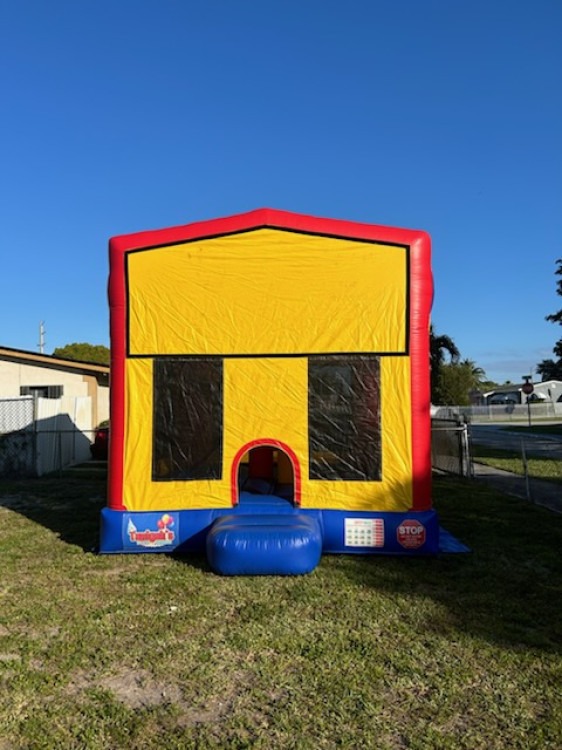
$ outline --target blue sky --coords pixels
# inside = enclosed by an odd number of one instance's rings
[[[449,334],[462,352],[498,381],[517,380],[551,352],[561,330],[544,318],[562,306],[556,293],[555,262],[562,254],[562,4],[557,0],[336,0],[3,0],[0,4],[0,68],[2,104],[0,123],[0,216],[2,265],[0,345],[37,351],[39,322],[46,321],[46,352],[75,341],[109,344],[106,291],[108,237],[222,216],[266,206],[315,215],[427,230],[432,235],[435,296],[433,319],[437,332]]]

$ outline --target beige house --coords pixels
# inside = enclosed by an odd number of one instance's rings
[[[49,355],[4,347],[0,347],[0,474],[32,474],[39,475],[88,459],[90,455],[89,449],[96,426],[109,418],[109,366],[69,360]]]

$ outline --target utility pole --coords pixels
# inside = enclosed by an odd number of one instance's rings
[[[44,321],[40,321],[39,332],[39,342],[38,347],[41,354],[45,353],[44,352],[45,346],[45,333],[46,333],[44,325]]]
[[[524,382],[522,387],[522,391],[526,396],[527,401],[528,419],[528,426],[531,427],[531,410],[530,397],[534,390],[534,386],[532,382],[532,372],[531,375],[523,375]]]

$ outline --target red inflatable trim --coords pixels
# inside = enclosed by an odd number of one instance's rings
[[[274,439],[263,438],[248,442],[237,452],[233,461],[231,469],[231,500],[233,507],[239,504],[238,478],[238,471],[240,462],[245,453],[256,447],[268,447],[280,449],[288,456],[293,466],[294,486],[294,501],[295,505],[300,505],[302,492],[301,489],[302,479],[300,464],[298,458],[294,452],[289,446],[282,442]]]
[[[412,428],[413,494],[413,510],[424,511],[432,508],[431,444],[429,326],[433,292],[433,284],[431,272],[431,247],[428,235],[423,234],[410,246],[410,356],[411,378]]]

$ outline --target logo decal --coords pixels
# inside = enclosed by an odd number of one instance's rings
[[[426,542],[426,531],[425,526],[418,521],[411,519],[407,519],[400,524],[397,529],[397,540],[402,547],[411,550],[420,548]]]
[[[155,548],[172,545],[176,538],[176,534],[172,529],[175,523],[174,519],[171,515],[166,513],[159,518],[156,523],[156,529],[152,528],[147,528],[139,531],[130,517],[127,526],[127,540],[131,545],[149,548]]]

